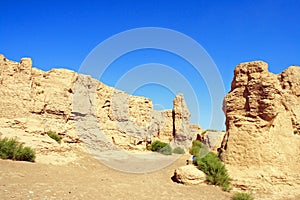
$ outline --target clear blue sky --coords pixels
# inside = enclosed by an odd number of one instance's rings
[[[34,66],[47,71],[52,68],[66,68],[78,71],[81,64],[90,51],[106,39],[125,30],[142,27],[161,27],[176,30],[192,38],[202,45],[214,61],[220,72],[224,82],[226,91],[229,91],[234,68],[238,63],[256,60],[263,60],[269,63],[269,70],[275,73],[279,73],[290,65],[300,65],[300,0],[285,0],[277,1],[265,0],[241,1],[209,0],[205,1],[197,0],[192,1],[130,0],[124,1],[120,0],[94,1],[32,1],[2,1],[0,16],[0,53],[4,54],[8,59],[19,61],[22,57],[32,57]],[[152,62],[164,64],[175,68],[190,81],[197,93],[200,113],[195,113],[191,107],[192,122],[198,123],[205,128],[210,128],[210,109],[209,95],[202,79],[196,76],[192,69],[186,61],[166,52],[150,50],[144,50],[131,53],[116,60],[101,79],[106,84],[114,86],[120,77],[128,70],[138,65]],[[168,89],[154,85],[147,85],[138,89],[134,94],[146,96],[152,98],[157,107],[171,108],[174,95]]]

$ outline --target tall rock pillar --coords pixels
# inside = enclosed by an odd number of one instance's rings
[[[173,102],[173,125],[174,143],[177,145],[181,145],[187,148],[189,147],[192,140],[193,135],[192,137],[190,130],[190,114],[186,105],[183,94],[178,94],[175,98]]]

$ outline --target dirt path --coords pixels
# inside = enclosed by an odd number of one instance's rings
[[[76,161],[67,165],[60,166],[4,160],[0,160],[0,199],[125,199],[129,200],[134,199],[180,199],[226,200],[230,200],[230,194],[222,191],[220,188],[212,186],[186,186],[172,182],[171,177],[173,175],[174,169],[185,164],[185,157],[181,158],[171,165],[161,170],[152,173],[140,174],[132,174],[120,172],[107,167],[91,157],[87,155],[82,155],[82,159]]]

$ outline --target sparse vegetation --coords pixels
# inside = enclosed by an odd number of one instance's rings
[[[18,148],[17,145],[17,141],[14,139],[12,139],[4,138],[0,140],[0,157],[3,159],[13,159],[14,155],[14,153],[17,149]]]
[[[170,145],[168,143],[166,146],[159,150],[159,153],[166,155],[171,155],[172,153],[172,149]]]
[[[213,132],[218,132],[218,130],[211,129],[207,129],[206,131]]]
[[[19,145],[19,147],[14,156],[14,160],[27,161],[34,162],[35,158],[35,154],[34,150],[29,147],[24,147],[21,145]]]
[[[168,145],[167,143],[159,141],[159,140],[155,141],[151,144],[151,145],[149,149],[149,150],[158,152],[158,151]]]
[[[2,138],[4,139],[0,139],[0,157],[3,159],[9,159],[23,161],[27,161],[34,162],[35,158],[35,151],[29,147],[24,147],[21,143],[17,142],[17,140],[13,138],[10,139],[6,138]]]
[[[192,143],[192,147],[191,147],[189,152],[190,154],[195,156],[196,157],[200,157],[200,152],[203,145],[200,141],[196,140],[195,139]]]
[[[171,155],[172,153],[172,149],[169,144],[156,140],[158,141],[153,142],[147,149],[153,151],[161,153],[165,155]]]
[[[59,143],[61,143],[61,136],[56,133],[52,131],[48,131],[47,134],[49,137],[53,139]]]
[[[298,130],[294,130],[294,134],[300,134],[300,131]]]
[[[177,147],[173,149],[173,153],[178,154],[184,154],[185,153],[184,149],[180,147]]]
[[[250,194],[242,192],[241,192],[234,194],[232,198],[234,200],[254,200],[254,199]]]
[[[198,157],[197,157],[195,162],[199,169],[204,172],[207,176],[207,181],[215,185],[222,186],[223,190],[227,191],[231,190],[229,185],[231,180],[228,174],[228,172],[224,165],[215,153],[210,152],[202,158]]]
[[[218,157],[217,155],[211,152],[208,152],[208,150],[204,144],[197,140],[194,140],[190,149],[190,154],[196,157],[194,164],[197,165],[200,170],[204,172],[207,176],[207,181],[215,185],[222,186],[223,190],[227,191],[231,189],[229,185],[231,180],[229,177],[228,172],[224,165]]]

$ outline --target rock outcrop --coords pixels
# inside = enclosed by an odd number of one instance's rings
[[[188,165],[180,167],[175,170],[173,178],[172,176],[173,181],[187,185],[196,185],[204,183],[206,180],[206,174],[200,170],[194,165]]]
[[[230,169],[233,178],[237,187],[254,190],[263,190],[267,195],[276,194],[272,199],[281,198],[286,195],[300,194],[300,178],[299,174],[300,154],[300,138],[299,134],[300,126],[300,67],[292,66],[288,68],[283,72],[277,75],[269,72],[267,63],[259,61],[239,64],[235,69],[231,90],[226,96],[224,102],[223,109],[226,116],[226,132],[220,149],[220,156]]]
[[[153,109],[153,105],[151,99],[143,97],[132,96],[102,83],[88,76],[79,74],[65,69],[55,69],[45,72],[32,67],[32,62],[30,58],[23,58],[19,63],[11,61],[0,54],[0,137],[15,137],[26,144],[34,147],[40,155],[49,155],[54,152],[68,152],[75,147],[82,150],[82,143],[86,144],[90,151],[107,150],[118,148],[129,150],[145,151],[146,143],[158,139],[165,142],[171,142],[177,145],[187,148],[190,144],[193,135],[202,128],[196,125],[191,125],[189,121],[189,113],[183,97],[180,93],[174,100],[174,110],[157,111]],[[60,146],[46,135],[47,131],[53,131],[62,136],[63,142]],[[193,131],[189,132],[189,127],[193,127]]]

